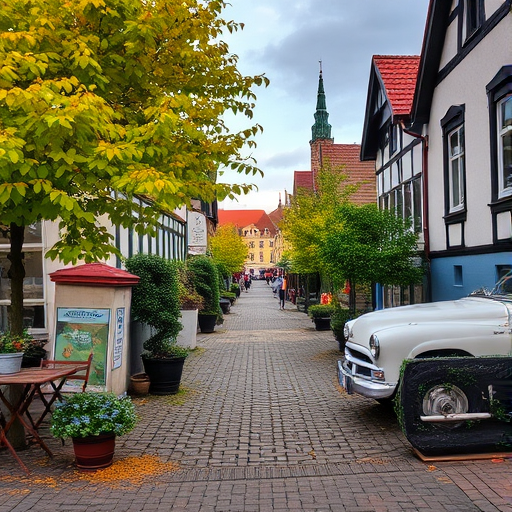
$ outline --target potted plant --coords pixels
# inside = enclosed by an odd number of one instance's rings
[[[334,305],[330,304],[317,304],[309,306],[308,311],[308,315],[312,320],[315,324],[316,330],[330,330],[330,324],[331,316],[334,311]]]
[[[36,364],[38,366],[42,357],[46,356],[46,351],[42,348],[47,340],[35,340],[25,329],[21,335],[15,335],[9,332],[0,333],[0,374],[7,374],[16,373],[20,371],[25,356],[40,356]]]
[[[188,268],[192,271],[195,287],[197,291],[203,298],[204,302],[204,306],[203,310],[199,312],[198,319],[201,332],[206,333],[214,332],[215,326],[222,316],[220,308],[220,296],[218,270],[212,259],[205,255],[198,255],[190,258],[188,262]]]
[[[174,394],[178,392],[185,360],[189,353],[188,349],[177,345],[177,337],[182,327],[180,320],[180,308],[178,266],[177,262],[167,260],[157,255],[139,254],[126,260],[126,270],[140,278],[138,285],[133,288],[131,308],[133,319],[141,322],[151,327],[151,336],[142,343],[144,351],[141,356],[145,371],[149,375],[150,383],[150,393],[160,395]]]
[[[240,297],[241,293],[240,286],[238,283],[231,283],[230,288],[230,292],[235,293],[236,298]]]
[[[179,283],[179,297],[182,328],[178,335],[177,342],[178,345],[193,350],[196,346],[197,338],[198,312],[203,309],[204,305],[203,297],[199,294],[195,288],[193,274],[187,266],[186,263],[180,262],[178,267]]]
[[[118,397],[113,393],[100,393],[85,392],[74,394],[66,398],[64,402],[57,404],[53,413],[51,421],[51,434],[61,439],[72,438],[77,467],[85,471],[108,467],[112,464],[115,446],[115,438],[131,431],[134,427],[137,419],[134,406],[129,397]]]
[[[224,291],[220,293],[221,298],[227,299],[230,301],[230,305],[232,305],[235,303],[236,299],[237,298],[236,293],[228,291]]]
[[[46,359],[47,355],[47,350],[43,347],[48,343],[48,339],[35,339],[25,331],[23,336],[26,336],[26,341],[23,358],[22,359],[22,367],[35,367],[40,366],[42,359]]]

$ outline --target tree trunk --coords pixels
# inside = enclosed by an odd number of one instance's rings
[[[10,250],[8,257],[11,263],[8,273],[11,283],[11,302],[9,323],[11,333],[21,335],[23,332],[23,284],[25,273],[23,258],[24,227],[11,223],[10,228],[10,239],[11,243]],[[26,443],[25,438],[25,432],[22,424],[17,419],[13,424],[9,432],[9,438],[12,445],[18,449],[24,447]],[[21,385],[10,385],[7,396],[11,403],[16,403],[19,399],[23,389]]]
[[[22,449],[26,448],[26,443],[25,430],[23,425],[17,418],[11,426],[7,435],[8,440],[15,449]],[[15,385],[3,386],[3,391],[8,401],[13,404],[18,403],[21,398],[23,391],[23,385]],[[5,418],[9,419],[11,415],[10,411],[0,401],[0,405]]]
[[[21,335],[23,331],[23,283],[25,275],[25,271],[23,259],[24,227],[11,223],[10,226],[10,252],[7,256],[11,263],[8,275],[10,279],[11,289],[10,326],[11,333]]]

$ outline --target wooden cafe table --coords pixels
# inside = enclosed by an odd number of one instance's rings
[[[16,453],[14,449],[7,439],[7,434],[17,417],[24,427],[33,437],[36,442],[52,457],[53,455],[51,451],[38,433],[38,428],[43,417],[50,411],[50,407],[60,395],[60,391],[67,378],[87,368],[87,363],[55,368],[25,368],[15,374],[0,374],[0,386],[7,385],[21,385],[23,389],[21,396],[14,404],[10,402],[0,388],[0,399],[5,405],[10,413],[10,417],[3,427],[0,423],[0,445],[4,443],[28,474],[28,470]],[[38,420],[34,422],[28,410],[36,394],[40,396],[44,406],[44,411]],[[41,386],[53,383],[48,401],[45,397]]]

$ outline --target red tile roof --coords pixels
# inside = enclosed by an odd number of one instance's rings
[[[263,210],[230,210],[218,209],[218,225],[233,224],[240,230],[248,226],[253,225],[257,227],[260,232],[267,228],[272,236],[276,234],[276,227],[267,213]]]
[[[347,177],[345,184],[360,184],[359,189],[351,196],[351,200],[357,204],[376,203],[376,188],[375,165],[373,161],[360,161],[360,154],[361,146],[357,144],[335,144],[329,141],[323,140],[312,143],[311,160],[311,164],[312,168],[315,173],[324,165],[329,165],[333,168],[342,168],[341,172],[345,173]]]
[[[283,214],[284,208],[281,204],[279,207],[273,211],[268,214],[273,223],[278,227],[279,223],[283,218],[284,212]]]
[[[313,171],[294,171],[293,191],[293,195],[296,195],[299,188],[303,188],[309,190],[313,190]]]
[[[412,106],[417,76],[420,58],[419,56],[396,56],[374,55],[373,59],[376,69],[380,75],[386,90],[386,93],[392,109],[393,115],[401,116],[410,114]]]

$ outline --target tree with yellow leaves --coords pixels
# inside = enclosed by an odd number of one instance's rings
[[[249,192],[251,185],[231,185],[217,182],[217,169],[222,166],[250,176],[260,172],[251,158],[242,157],[242,148],[254,145],[253,137],[262,129],[256,124],[233,134],[224,122],[226,111],[252,118],[255,98],[253,87],[268,83],[264,76],[243,76],[237,68],[237,58],[222,39],[223,32],[237,30],[243,25],[222,19],[223,0],[40,0],[5,0],[0,11],[0,224],[11,243],[11,331],[21,333],[24,271],[22,252],[25,227],[42,220],[60,221],[60,239],[47,255],[65,262],[98,261],[117,251],[110,234],[100,218],[106,218],[113,224],[151,233],[155,229],[161,210],[170,211],[194,198],[210,201]],[[143,197],[145,206],[135,205],[133,198]]]
[[[232,224],[226,224],[218,227],[214,236],[209,239],[209,249],[213,258],[222,274],[223,277],[229,277],[234,273],[239,272],[243,269],[248,253],[248,249],[242,238],[238,233],[237,228]]]

